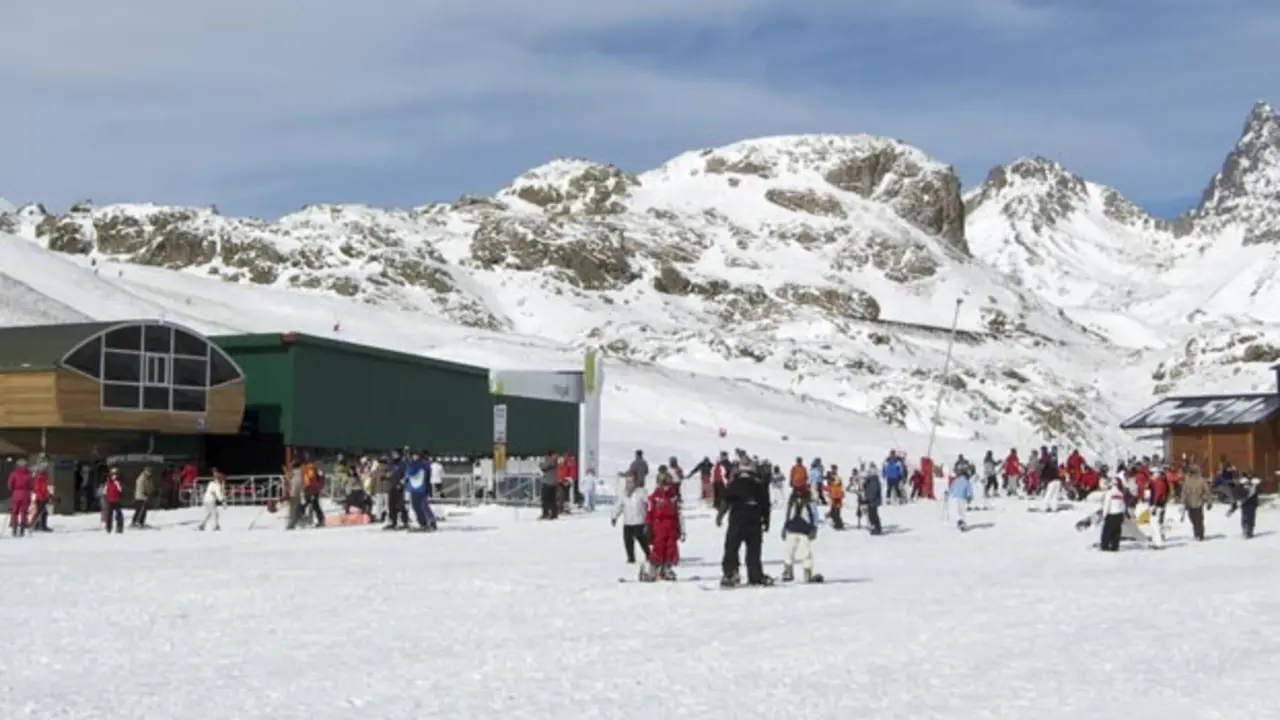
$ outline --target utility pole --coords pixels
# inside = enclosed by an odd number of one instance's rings
[[[936,462],[933,456],[934,445],[936,440],[937,429],[940,422],[940,415],[947,384],[960,312],[963,302],[963,298],[957,298],[942,371],[942,375],[934,410],[931,420],[931,428],[926,455],[937,468]],[[943,519],[947,519],[949,498],[944,495],[942,502]],[[930,477],[925,479],[932,485],[934,478]]]

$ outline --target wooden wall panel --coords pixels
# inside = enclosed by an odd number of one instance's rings
[[[240,428],[245,408],[244,384],[240,382],[222,386],[209,392],[207,412],[202,416],[197,414],[103,409],[101,405],[101,390],[97,382],[72,372],[60,371],[57,375],[57,405],[62,427],[145,430],[167,433],[190,434],[236,434]],[[201,428],[200,418],[205,421]]]
[[[1219,468],[1223,457],[1235,467],[1243,469],[1247,469],[1253,466],[1254,454],[1253,429],[1250,425],[1242,427],[1225,427],[1215,428],[1210,431],[1210,464],[1206,471],[1211,474],[1215,474]]]
[[[1209,471],[1207,459],[1210,451],[1209,434],[1207,430],[1188,428],[1175,428],[1170,430],[1170,460],[1180,463],[1184,456],[1196,464]]]
[[[47,431],[43,450],[50,455],[73,458],[80,460],[102,459],[138,442],[140,434],[129,431],[108,431],[54,429]],[[33,455],[42,451],[41,434],[38,430],[0,430],[0,454],[22,454]]]
[[[1261,491],[1268,493],[1277,492],[1277,478],[1275,473],[1280,470],[1280,422],[1280,418],[1276,418],[1267,423],[1256,426],[1254,433],[1254,463],[1252,469],[1261,481]]]
[[[55,426],[59,420],[56,396],[56,372],[22,372],[0,373],[0,428],[39,428]]]

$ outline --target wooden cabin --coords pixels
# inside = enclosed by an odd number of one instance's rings
[[[1200,464],[1207,473],[1214,473],[1223,458],[1241,470],[1252,471],[1261,481],[1261,491],[1275,493],[1280,469],[1280,364],[1273,368],[1277,376],[1277,392],[1231,395],[1185,396],[1167,397],[1123,422],[1120,428],[1128,430],[1161,429],[1163,434],[1165,457],[1176,460],[1185,456]]]

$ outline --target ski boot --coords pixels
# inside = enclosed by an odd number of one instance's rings
[[[665,581],[672,582],[676,582],[677,577],[670,565],[662,565],[659,570],[659,578]]]
[[[795,579],[793,566],[785,564],[780,578],[782,582],[790,582]]]
[[[738,587],[741,585],[741,579],[739,574],[735,572],[731,574],[727,574],[723,576],[720,582],[720,587],[724,589],[730,589]]]
[[[811,569],[804,569],[804,579],[806,583],[820,583],[824,582],[824,577],[822,574],[816,573]]]
[[[649,567],[647,563],[642,562],[639,568],[637,578],[638,582],[646,583],[655,581],[656,577]]]
[[[759,587],[767,587],[775,585],[775,581],[770,575],[762,575],[758,581],[749,581],[748,585]]]

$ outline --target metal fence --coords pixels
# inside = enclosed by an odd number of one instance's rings
[[[504,506],[535,507],[541,503],[541,475],[533,473],[506,474],[496,479],[470,474],[445,474],[439,483],[433,487],[432,502],[437,504],[473,507],[487,504]],[[273,500],[280,501],[285,497],[285,481],[282,475],[256,475],[252,476],[227,476],[225,490],[227,504],[233,506],[262,506]],[[180,490],[180,503],[192,507],[200,505],[211,478],[199,477],[193,487]],[[339,504],[344,498],[343,489],[327,483],[324,490],[324,498]]]

